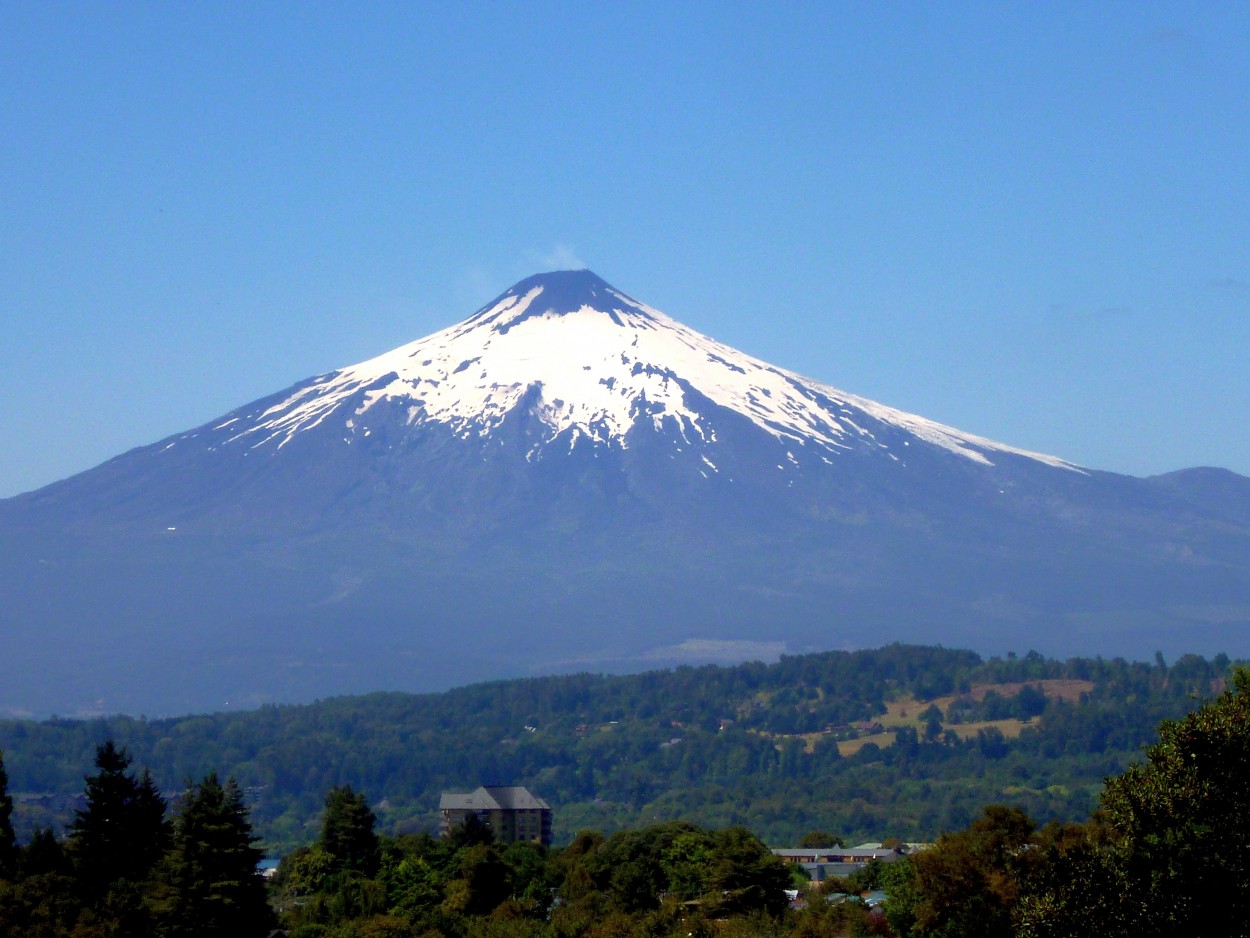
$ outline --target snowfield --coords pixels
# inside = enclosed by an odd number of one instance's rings
[[[717,428],[699,406],[701,397],[739,413],[777,439],[834,454],[859,446],[875,447],[898,459],[910,438],[930,443],[978,463],[992,464],[995,453],[1010,453],[1060,468],[1078,468],[1062,459],[1018,449],[853,395],[759,360],[720,343],[621,293],[589,271],[563,271],[529,277],[459,324],[365,361],[316,378],[248,421],[233,417],[215,428],[234,431],[221,445],[240,444],[253,448],[282,447],[297,435],[331,421],[342,427],[344,442],[369,433],[367,413],[381,401],[399,402],[407,408],[408,423],[435,422],[449,425],[459,437],[488,437],[513,410],[526,405],[550,429],[546,442],[569,431],[570,446],[582,441],[625,447],[630,430],[648,421],[657,429],[671,418],[688,441],[715,442]]]

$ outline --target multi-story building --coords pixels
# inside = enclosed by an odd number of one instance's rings
[[[504,843],[533,842],[549,847],[552,841],[552,810],[546,802],[521,786],[483,786],[470,793],[443,793],[440,799],[440,837],[447,837],[452,829],[462,824],[469,815],[473,815],[493,832],[496,841]]]

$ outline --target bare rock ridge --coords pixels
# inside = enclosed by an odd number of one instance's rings
[[[1145,480],[1101,472],[942,425],[771,365],[698,333],[586,271],[557,271],[526,278],[456,325],[370,359],[318,376],[46,488],[0,502],[0,583],[5,584],[6,648],[0,659],[0,709],[71,712],[95,709],[161,713],[388,688],[426,690],[477,679],[570,669],[624,669],[906,640],[1052,653],[1239,652],[1250,630],[1250,480],[1220,470],[1190,470]]]

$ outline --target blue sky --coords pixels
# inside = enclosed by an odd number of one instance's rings
[[[626,292],[739,349],[861,395],[1018,446],[1053,453],[1093,467],[1144,475],[1200,464],[1250,470],[1250,3],[556,4],[20,3],[0,7],[0,497],[33,489],[308,377],[370,356],[459,320],[524,275],[553,267],[588,266]]]

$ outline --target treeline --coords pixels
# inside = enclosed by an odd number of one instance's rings
[[[785,657],[778,663],[679,669],[627,676],[578,675],[489,683],[433,695],[378,694],[248,711],[157,720],[126,718],[0,722],[0,744],[9,760],[19,834],[64,823],[67,811],[57,797],[74,792],[95,744],[111,737],[152,770],[154,783],[168,795],[185,781],[220,769],[239,780],[251,805],[253,822],[266,843],[283,852],[309,840],[324,791],[346,784],[373,794],[381,828],[394,834],[433,829],[438,794],[488,783],[525,784],[556,806],[556,838],[564,842],[583,826],[610,830],[681,817],[707,826],[745,825],[773,843],[793,842],[811,827],[833,827],[856,839],[932,839],[938,832],[967,826],[984,803],[1008,799],[1041,820],[1083,818],[1094,808],[1103,777],[1123,770],[1163,719],[1184,716],[1228,674],[1231,661],[1187,656],[1173,663],[1094,659],[1050,660],[1034,653],[986,660],[969,651],[896,645],[874,650]],[[871,744],[844,758],[832,729],[875,719],[891,700],[909,696],[921,701],[954,696],[946,712],[915,727],[898,727],[885,745]],[[1029,721],[1017,739],[990,727],[968,736],[955,732],[975,721],[1009,717]],[[1051,680],[1087,681],[1090,689],[1078,700],[1064,701],[1037,689]],[[1013,692],[969,693],[982,685],[1011,685]]]

